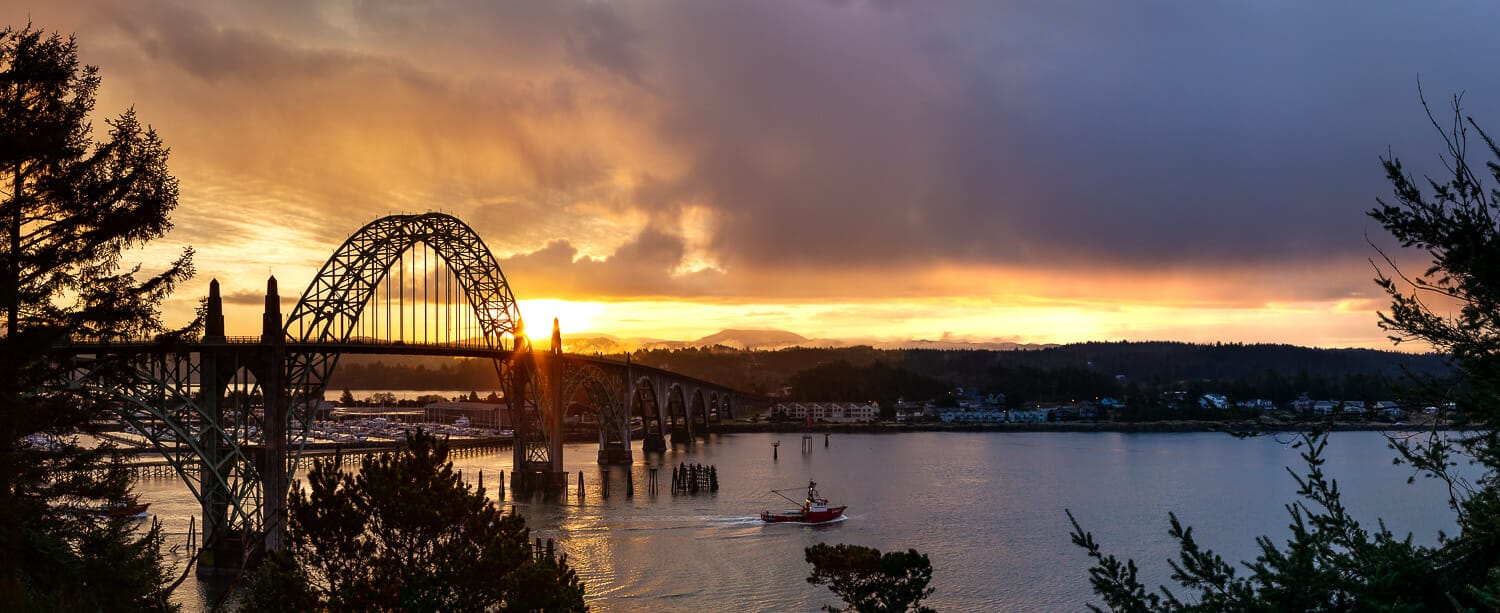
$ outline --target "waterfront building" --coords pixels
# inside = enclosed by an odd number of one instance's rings
[[[960,410],[958,411],[949,411],[942,414],[941,418],[944,423],[1003,423],[1007,421],[1006,412],[1001,410]]]
[[[879,406],[874,402],[867,403],[847,402],[843,403],[829,402],[782,402],[773,406],[772,415],[779,413],[794,420],[810,419],[818,422],[841,423],[855,423],[876,421],[879,415]]]
[[[1007,417],[1007,421],[1011,423],[1044,423],[1050,420],[1053,410],[1045,408],[1038,408],[1034,409],[1015,409],[1008,411]]]

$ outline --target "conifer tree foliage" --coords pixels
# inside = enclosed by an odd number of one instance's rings
[[[309,608],[354,611],[584,611],[583,587],[564,557],[533,556],[529,530],[520,514],[503,512],[479,490],[463,483],[452,467],[446,442],[417,430],[410,436],[408,448],[362,460],[358,473],[342,472],[335,461],[315,461],[305,487],[293,487],[288,507],[288,550],[258,570],[249,589],[250,605],[256,610],[305,610]]]
[[[932,576],[932,566],[927,556],[913,549],[882,554],[878,549],[850,544],[829,545],[820,543],[805,549],[805,560],[813,566],[812,574],[806,579],[808,583],[825,585],[855,611],[862,613],[931,612],[929,608],[921,606],[920,602],[934,591],[928,585]],[[838,611],[829,606],[829,611]]]
[[[127,496],[129,475],[107,449],[84,449],[77,435],[90,432],[107,411],[106,399],[48,387],[61,368],[49,350],[71,335],[96,339],[142,337],[163,332],[158,308],[176,284],[192,275],[190,250],[156,274],[143,276],[139,266],[121,268],[124,252],[163,235],[171,226],[168,216],[177,203],[178,183],[167,170],[168,149],[130,110],[107,122],[107,134],[97,140],[89,119],[100,80],[96,67],[79,64],[75,40],[28,27],[0,30],[0,256],[0,448],[0,610],[108,610],[167,607],[161,590],[165,572],[159,559],[160,535],[155,527],[142,536],[120,522],[87,517],[70,510]]]
[[[1322,452],[1328,441],[1326,433],[1307,433],[1300,439],[1306,470],[1296,476],[1299,499],[1288,504],[1290,536],[1282,546],[1258,537],[1260,553],[1255,560],[1236,565],[1199,546],[1191,531],[1171,515],[1169,534],[1179,543],[1180,555],[1170,565],[1180,593],[1164,587],[1152,591],[1140,582],[1136,562],[1107,554],[1070,513],[1074,540],[1094,561],[1089,581],[1106,608],[1116,611],[1363,611],[1500,610],[1500,387],[1500,188],[1500,146],[1470,118],[1463,115],[1456,96],[1447,128],[1427,113],[1445,143],[1443,178],[1414,178],[1394,156],[1381,160],[1395,193],[1369,212],[1407,251],[1429,261],[1418,274],[1403,269],[1394,255],[1381,252],[1376,281],[1392,301],[1390,311],[1379,314],[1379,324],[1396,342],[1421,341],[1450,356],[1456,374],[1449,378],[1420,378],[1413,391],[1428,403],[1455,402],[1461,431],[1433,430],[1421,436],[1390,438],[1397,462],[1411,465],[1418,473],[1444,482],[1459,531],[1431,546],[1415,545],[1409,535],[1401,538],[1382,525],[1373,531],[1359,525],[1342,502],[1337,483],[1323,472]],[[1470,131],[1481,139],[1491,159],[1481,163],[1468,157]],[[1453,474],[1454,467],[1473,463],[1483,473],[1471,482]]]

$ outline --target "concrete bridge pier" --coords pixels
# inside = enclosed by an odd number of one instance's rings
[[[647,434],[643,440],[643,451],[650,452],[664,452],[667,448],[666,439],[660,432]]]
[[[535,494],[540,494],[544,496],[555,496],[566,491],[568,484],[568,473],[561,471],[554,471],[543,468],[536,468],[528,470],[513,470],[511,474],[511,488],[517,496],[529,496]]]
[[[633,464],[633,459],[630,447],[622,447],[608,446],[599,448],[597,463],[603,465],[623,465],[627,466]]]

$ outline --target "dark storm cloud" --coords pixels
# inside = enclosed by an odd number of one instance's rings
[[[174,149],[252,179],[293,184],[275,206],[308,208],[306,224],[331,237],[390,209],[444,208],[470,218],[515,265],[558,265],[556,285],[584,294],[752,292],[779,275],[836,276],[882,269],[904,275],[950,264],[1032,270],[1056,267],[1082,277],[1092,267],[1143,279],[1232,268],[1291,299],[1355,296],[1368,279],[1365,211],[1388,190],[1377,162],[1388,146],[1418,170],[1435,168],[1436,141],[1416,101],[1417,75],[1436,102],[1461,89],[1479,121],[1500,125],[1499,55],[1491,31],[1500,6],[1477,2],[1343,6],[1282,0],[1252,3],[791,1],[715,2],[318,2],[196,3],[150,0],[127,5],[47,3],[42,12],[75,12],[109,36],[80,35],[144,57],[134,71],[109,72],[106,83],[150,83],[127,99],[175,109]],[[1347,267],[1349,281],[1279,283],[1275,271],[1306,262]],[[185,211],[182,227],[206,233],[254,226],[255,219]],[[713,262],[720,271],[679,275],[684,260]],[[681,220],[705,210],[706,236]],[[781,290],[817,295],[822,283]]]
[[[571,58],[582,65],[601,68],[606,72],[637,84],[642,84],[644,59],[635,40],[636,31],[618,15],[611,5],[599,3],[580,6],[576,10],[576,27],[566,36],[567,46]]]
[[[695,271],[676,274],[671,272],[683,259],[685,248],[680,238],[648,228],[609,257],[600,259],[580,258],[577,248],[564,240],[552,241],[540,250],[499,260],[500,266],[514,286],[527,288],[528,293],[547,295],[638,296],[699,296],[709,293],[721,280],[722,274],[712,270]]]
[[[1152,267],[1185,263],[1283,262],[1366,253],[1364,211],[1386,190],[1377,159],[1390,144],[1418,158],[1433,151],[1414,88],[1420,72],[1431,87],[1471,89],[1470,99],[1500,109],[1500,93],[1488,84],[1500,57],[1477,24],[1491,8],[1445,6],[1446,16],[1397,7],[1347,9],[1291,3],[1205,6],[1093,3],[1087,11],[1050,4],[981,3],[946,12],[929,6],[871,12],[863,4],[698,3],[674,8],[653,81],[663,85],[661,134],[690,153],[692,167],[669,189],[653,186],[654,193],[691,194],[712,203],[724,214],[717,243],[729,263],[837,266],[841,263],[956,261],[1037,264],[1073,259]]]
[[[129,7],[112,6],[103,13],[134,39],[151,58],[176,65],[195,77],[209,81],[232,80],[267,82],[282,79],[321,79],[341,76],[355,70],[373,71],[402,80],[408,87],[431,88],[441,87],[442,82],[409,65],[375,56],[338,50],[307,47],[269,32],[254,31],[235,25],[215,23],[205,14],[187,7],[166,3],[143,3]]]

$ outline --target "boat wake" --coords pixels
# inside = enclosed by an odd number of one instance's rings
[[[729,517],[711,517],[705,518],[705,521],[713,525],[733,526],[740,525],[755,525],[763,522],[758,516],[731,516]]]
[[[813,526],[823,526],[833,524],[841,523],[847,520],[848,516],[842,515],[836,518],[819,522],[782,521],[776,522],[764,522],[756,518],[756,521],[764,524],[768,526],[777,525],[790,525]]]

